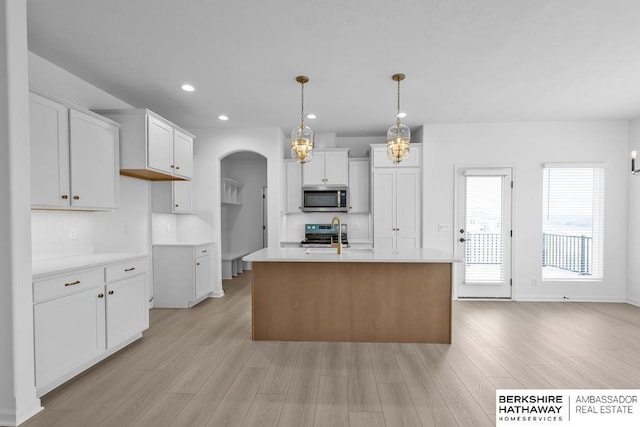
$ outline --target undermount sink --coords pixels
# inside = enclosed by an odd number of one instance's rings
[[[305,254],[337,254],[337,248],[308,248],[305,252]],[[360,254],[373,253],[373,248],[343,248],[342,252],[345,254],[349,253],[354,254]]]

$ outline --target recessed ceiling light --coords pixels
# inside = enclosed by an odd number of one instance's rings
[[[189,92],[193,92],[195,90],[194,86],[184,83],[186,84],[181,85],[182,90]]]
[[[218,116],[218,119],[224,121],[230,120],[228,119],[230,118],[226,115],[222,114]]]
[[[315,119],[316,117],[316,115],[311,113],[309,114],[308,115],[307,113],[306,118],[311,119]]]
[[[397,116],[398,118],[402,118],[406,117],[406,113],[402,112],[398,113]]]

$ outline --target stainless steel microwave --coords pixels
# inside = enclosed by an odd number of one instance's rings
[[[348,190],[346,186],[334,187],[303,187],[303,202],[302,211],[307,212],[348,212]]]

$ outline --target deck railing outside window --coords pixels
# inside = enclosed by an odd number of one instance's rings
[[[542,254],[542,267],[553,267],[585,275],[591,275],[592,267],[592,238],[583,235],[579,236],[552,234],[544,233],[543,237]],[[469,264],[502,264],[502,236],[497,233],[466,233],[465,263]]]
[[[543,267],[548,266],[554,267],[578,273],[582,275],[591,275],[592,267],[592,238],[583,235],[579,236],[554,234],[545,234],[543,236],[542,263]]]

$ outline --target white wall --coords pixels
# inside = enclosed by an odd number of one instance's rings
[[[40,410],[40,401],[36,397],[34,376],[33,315],[31,278],[30,177],[29,113],[26,2],[22,0],[5,0],[0,3],[0,94],[0,198],[2,202],[0,206],[0,425],[17,425]]]
[[[284,136],[280,130],[275,128],[259,129],[243,129],[209,128],[191,130],[197,137],[194,144],[194,174],[193,189],[195,214],[177,217],[177,232],[183,240],[195,240],[210,239],[217,243],[217,256],[218,262],[217,275],[218,279],[214,291],[217,295],[222,295],[221,267],[220,262],[221,250],[219,242],[221,242],[220,160],[231,153],[242,151],[252,151],[267,158],[267,187],[280,192],[283,187],[282,179]],[[281,204],[280,197],[268,197],[269,247],[279,247]]]
[[[221,216],[221,252],[257,251],[263,247],[263,226],[262,188],[267,186],[267,161],[263,156],[249,152],[242,152],[229,155],[221,160],[221,176],[241,182],[243,186],[241,191],[242,205],[222,205]],[[273,193],[279,197],[280,192],[277,188]]]
[[[640,305],[640,248],[637,243],[640,242],[640,176],[634,176],[629,174],[630,185],[629,186],[629,209],[627,227],[628,250],[627,257],[627,301],[636,305]],[[630,122],[629,141],[628,153],[634,150],[640,152],[640,118],[634,120]],[[637,160],[636,168],[640,168],[640,160]],[[627,166],[630,167],[630,161],[627,156]]]
[[[626,242],[628,179],[628,124],[624,121],[600,122],[495,123],[489,124],[454,124],[424,125],[423,132],[424,151],[423,156],[424,196],[423,223],[423,246],[454,251],[454,203],[455,185],[454,170],[456,165],[475,166],[509,165],[514,168],[513,236],[513,293],[516,300],[560,300],[565,296],[573,300],[625,301],[626,295]],[[602,282],[581,282],[543,283],[541,279],[542,191],[542,171],[544,162],[601,162],[606,165],[605,232],[604,255],[604,278]],[[450,224],[452,232],[438,232],[438,224]]]

